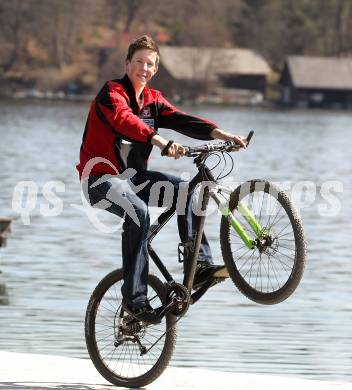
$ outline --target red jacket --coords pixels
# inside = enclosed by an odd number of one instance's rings
[[[157,132],[159,127],[172,129],[193,138],[204,140],[211,140],[210,132],[218,126],[213,123],[201,118],[189,115],[180,111],[173,106],[163,97],[159,91],[145,87],[143,93],[143,107],[139,106],[136,100],[134,88],[126,74],[122,79],[108,81],[103,87],[91,104],[86,124],[80,151],[80,162],[77,166],[81,180],[91,176],[96,176],[106,174],[116,175],[128,167],[132,167],[137,170],[146,169],[148,159],[152,149],[150,138]],[[127,164],[121,157],[121,145],[123,140],[131,142],[131,151],[128,156]]]

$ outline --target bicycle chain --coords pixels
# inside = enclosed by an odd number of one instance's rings
[[[165,335],[172,329],[183,316],[185,314],[181,314],[177,319],[160,337],[145,351],[145,354],[149,352]]]
[[[167,295],[169,298],[169,294],[173,291],[174,291],[178,288],[182,288],[182,293],[188,292],[187,293],[187,305],[185,309],[181,312],[176,320],[151,346],[147,349],[145,353],[149,352],[166,334],[170,331],[185,314],[188,310],[189,305],[191,301],[191,297],[189,291],[182,285],[177,283],[173,283],[175,284],[171,285]],[[172,313],[172,310],[169,312],[175,316],[176,315]]]

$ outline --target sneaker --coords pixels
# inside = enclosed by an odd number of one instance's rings
[[[123,301],[122,306],[123,308],[126,312],[137,320],[152,324],[158,324],[161,322],[161,318],[151,306],[148,301],[146,302],[141,306],[135,307]]]
[[[193,286],[193,290],[197,290],[207,283],[207,282],[228,278],[229,276],[227,269],[225,265],[216,265],[203,261],[197,263],[197,266],[194,279]]]

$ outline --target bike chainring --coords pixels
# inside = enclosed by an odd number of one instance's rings
[[[174,301],[174,305],[170,311],[173,315],[178,316],[183,316],[187,311],[189,307],[191,299],[191,296],[187,288],[183,285],[179,283],[173,283],[169,288],[167,295],[167,302]]]

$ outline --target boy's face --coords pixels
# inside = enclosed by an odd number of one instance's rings
[[[126,72],[134,87],[143,88],[151,79],[157,71],[157,63],[156,65],[157,57],[157,53],[151,50],[147,49],[142,49],[135,52],[131,60],[126,60]]]

